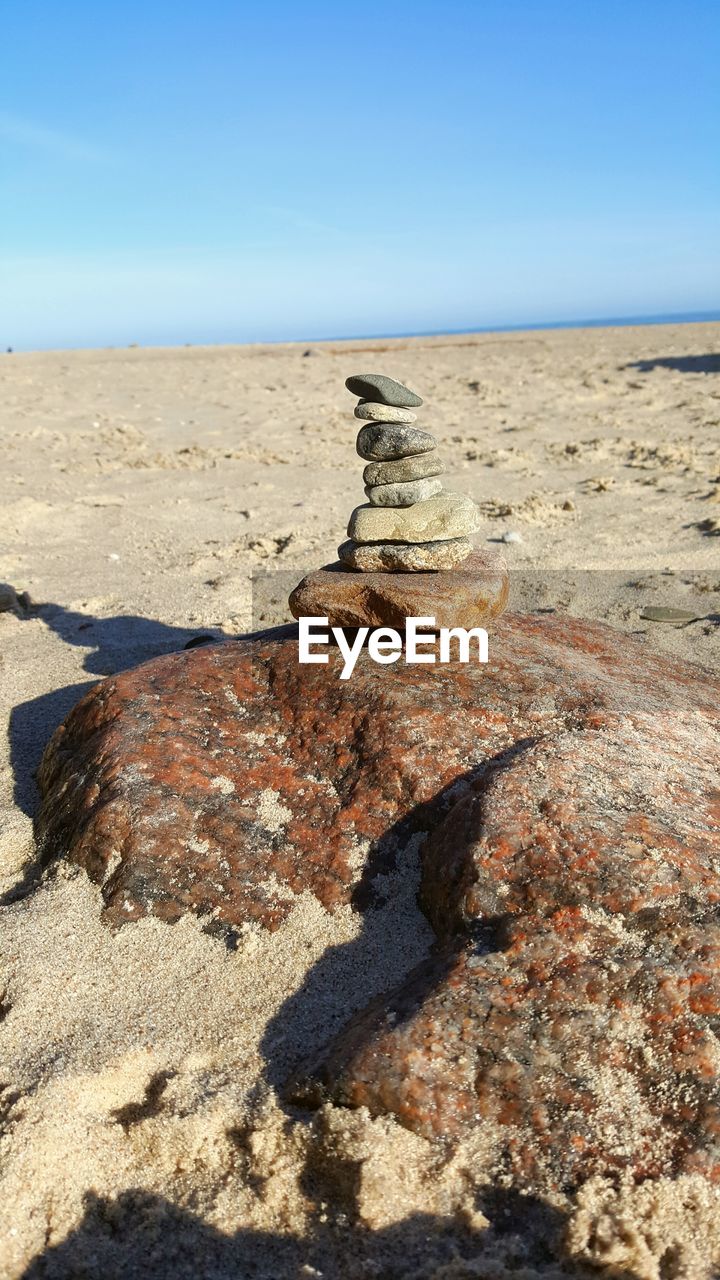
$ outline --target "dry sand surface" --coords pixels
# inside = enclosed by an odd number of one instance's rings
[[[450,486],[473,496],[488,518],[479,540],[515,531],[522,539],[507,546],[515,605],[598,617],[709,668],[719,666],[720,650],[720,439],[720,324],[478,335],[378,342],[5,355],[0,360],[4,497],[0,511],[0,579],[33,600],[0,613],[0,684],[11,732],[0,765],[0,888],[7,892],[0,927],[0,1276],[282,1277],[286,1276],[465,1277],[580,1275],[594,1262],[627,1277],[707,1277],[720,1247],[717,1198],[700,1180],[614,1187],[593,1181],[572,1199],[520,1204],[498,1187],[487,1189],[481,1151],[463,1149],[450,1160],[393,1122],[329,1107],[311,1120],[282,1107],[274,1090],[285,1070],[339,1027],[352,1009],[400,978],[429,948],[429,930],[414,901],[419,852],[409,846],[394,901],[363,929],[350,909],[328,916],[309,895],[273,936],[251,930],[234,953],[189,919],[171,927],[151,918],[113,933],[100,923],[98,890],[64,866],[32,886],[33,772],[49,734],[91,682],[208,632],[233,634],[286,617],[285,596],[302,572],[333,559],[351,508],[364,499],[347,375],[368,369],[386,372],[417,388],[426,400],[418,423],[439,435]],[[698,619],[678,628],[641,619],[647,605],[686,608]],[[343,945],[362,933],[367,963],[342,965]],[[274,1017],[311,974],[295,1020]],[[314,985],[312,974],[331,946],[339,958]],[[271,570],[252,600],[251,573]]]

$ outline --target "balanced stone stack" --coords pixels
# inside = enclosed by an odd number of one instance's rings
[[[348,527],[349,539],[338,548],[339,560],[307,574],[289,595],[289,606],[294,617],[325,617],[333,628],[388,627],[406,629],[407,618],[434,618],[436,628],[482,626],[502,613],[508,600],[508,569],[498,551],[485,545],[475,551],[469,537],[479,527],[479,511],[470,498],[443,490],[441,477],[445,469],[438,455],[436,437],[417,427],[415,409],[422,405],[421,397],[389,376],[365,373],[348,378],[345,386],[360,399],[354,413],[363,424],[357,437],[357,451],[366,463],[364,474],[367,502],[353,510]]]
[[[463,562],[473,550],[469,537],[479,527],[479,512],[470,498],[444,490],[441,478],[445,468],[437,452],[435,436],[415,426],[417,415],[413,410],[423,404],[421,397],[389,376],[370,373],[348,377],[345,387],[360,398],[354,415],[364,423],[357,436],[357,452],[367,463],[363,475],[368,502],[354,509],[348,527],[349,539],[338,548],[339,561],[354,569],[364,571],[416,572],[450,569]]]

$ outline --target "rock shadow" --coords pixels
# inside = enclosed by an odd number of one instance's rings
[[[93,649],[83,658],[83,667],[87,672],[100,676],[113,675],[162,654],[176,651],[205,638],[216,640],[224,638],[220,630],[212,628],[201,633],[199,628],[181,627],[170,625],[139,615],[131,614],[100,618],[68,609],[53,602],[39,606],[37,613],[49,628],[67,644]]]
[[[414,836],[420,844],[424,833],[441,820],[462,780],[458,778],[426,804],[418,806],[392,825],[372,847],[351,903],[363,922],[358,936],[348,942],[328,947],[307,973],[300,987],[288,997],[269,1021],[261,1041],[266,1080],[280,1092],[300,1065],[307,1062],[309,1044],[314,1055],[341,1033],[350,1020],[378,998],[378,986],[386,994],[404,984],[409,974],[397,961],[397,935],[393,938],[392,911],[394,894],[391,879],[401,856]],[[420,930],[427,929],[425,958],[411,971],[426,970],[426,991],[442,978],[432,954],[434,936],[421,912],[416,922]],[[374,990],[368,990],[367,973],[378,975],[378,982]],[[385,895],[378,886],[383,879],[388,879],[389,892]],[[468,786],[475,772],[471,771],[463,777]]]
[[[198,633],[198,629],[172,626],[137,615],[120,615],[108,618],[99,618],[68,609],[53,602],[32,607],[24,620],[29,623],[38,617],[66,643],[93,649],[83,660],[83,669],[96,677],[112,675],[152,658],[184,648],[199,641],[223,639],[220,633]],[[56,689],[20,704],[12,710],[9,723],[10,757],[14,780],[14,800],[22,811],[33,817],[37,804],[35,774],[47,742],[78,700],[91,688],[95,680]]]
[[[258,1280],[290,1280],[302,1276],[345,1277],[349,1280],[400,1280],[446,1274],[458,1277],[505,1273],[504,1258],[527,1274],[543,1275],[549,1262],[553,1276],[588,1277],[590,1268],[569,1258],[562,1247],[566,1215],[536,1199],[504,1192],[499,1229],[473,1230],[452,1219],[419,1212],[394,1225],[372,1230],[354,1220],[342,1219],[313,1204],[312,1186],[307,1187],[311,1208],[311,1224],[307,1236],[245,1228],[228,1235],[191,1212],[158,1195],[139,1189],[127,1190],[114,1199],[90,1193],[85,1196],[83,1220],[61,1243],[47,1246],[24,1270],[21,1280],[128,1280],[236,1280],[251,1276]],[[620,1269],[612,1271],[617,1280],[631,1280],[630,1273]],[[531,1218],[533,1237],[525,1234]]]
[[[421,873],[421,845],[452,808],[479,781],[508,766],[519,755],[535,745],[536,739],[529,737],[463,773],[429,799],[398,819],[369,850],[365,866],[350,903],[362,918],[362,927],[356,939],[328,948],[308,972],[300,988],[287,998],[268,1023],[261,1043],[267,1081],[285,1097],[289,1083],[295,1101],[296,1072],[312,1072],[336,1037],[343,1035],[352,1022],[363,1020],[391,998],[399,1021],[411,1017],[452,968],[459,949],[470,944],[481,954],[503,947],[504,918],[490,921],[450,941],[438,942],[419,901],[417,923],[426,936],[426,954],[409,969],[396,959],[397,929],[393,909],[398,893],[396,878],[400,871],[399,863],[413,839],[416,843],[418,890]],[[358,992],[358,974],[369,974],[379,979],[365,999]],[[308,1057],[307,1043],[313,1043],[312,1057]]]
[[[708,353],[697,355],[656,357],[635,361],[622,366],[622,370],[633,369],[643,373],[650,372],[656,368],[663,368],[682,373],[707,374],[720,373],[720,353]]]
[[[66,686],[17,705],[11,712],[9,722],[10,758],[14,781],[14,799],[17,806],[30,817],[34,816],[38,798],[35,776],[44,750],[52,734],[78,701],[94,685],[94,680]]]

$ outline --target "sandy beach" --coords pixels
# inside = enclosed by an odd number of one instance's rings
[[[287,594],[304,573],[334,559],[352,508],[364,499],[347,376],[364,369],[387,372],[422,393],[424,424],[437,435],[448,466],[447,485],[473,497],[486,519],[476,541],[502,546],[511,570],[511,609],[565,612],[606,622],[648,646],[715,671],[720,667],[720,322],[266,346],[109,349],[0,356],[4,498],[0,510],[0,696],[8,730],[0,766],[0,1194],[0,1274],[8,1280],[45,1276],[408,1276],[452,1280],[473,1276],[582,1276],[600,1262],[626,1277],[703,1276],[720,1241],[716,1200],[700,1177],[615,1188],[595,1183],[537,1208],[537,1239],[548,1221],[562,1224],[564,1256],[551,1256],[503,1231],[478,1207],[475,1151],[448,1158],[395,1122],[328,1106],[310,1119],[283,1106],[276,1091],[287,1069],[426,955],[432,934],[415,901],[418,850],[410,848],[394,900],[362,929],[362,952],[300,1004],[296,1021],[277,1030],[276,1014],[326,952],[359,937],[359,915],[344,907],[330,915],[307,893],[275,934],[251,929],[235,952],[187,917],[174,926],[149,918],[112,933],[100,919],[100,892],[83,873],[62,864],[33,876],[34,774],[50,734],[93,682],[206,635],[233,636],[288,619]],[[696,1250],[695,1272],[660,1270],[660,1259],[679,1244]],[[682,626],[651,621],[642,614],[663,605],[692,615]],[[274,1037],[273,1070],[267,1070],[268,1027]]]

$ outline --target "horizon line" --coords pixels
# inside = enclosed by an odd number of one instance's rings
[[[643,315],[636,315],[476,326],[468,328],[348,334],[319,337],[277,338],[273,339],[259,338],[238,340],[196,341],[179,340],[164,342],[97,343],[93,345],[51,346],[14,348],[9,344],[2,354],[32,354],[75,351],[194,348],[231,346],[275,346],[324,344],[346,342],[369,342],[438,337],[448,337],[492,333],[515,333],[544,330],[635,327],[720,322],[720,310],[711,310]]]

